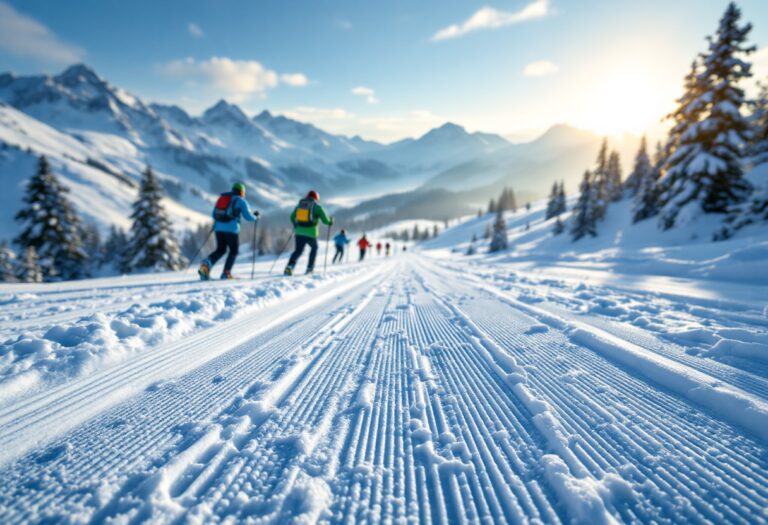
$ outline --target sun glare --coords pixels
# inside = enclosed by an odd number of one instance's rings
[[[657,79],[648,71],[632,66],[611,69],[604,79],[596,81],[579,118],[580,125],[601,134],[611,135],[626,132],[640,134],[658,125],[661,118],[670,111],[674,96],[663,92]]]

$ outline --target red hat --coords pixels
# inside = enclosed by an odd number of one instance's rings
[[[319,194],[314,190],[312,190],[308,192],[307,197],[309,199],[316,200],[314,201],[319,201]]]

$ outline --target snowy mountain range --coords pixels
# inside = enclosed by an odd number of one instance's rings
[[[113,223],[127,228],[130,207],[140,173],[148,163],[157,172],[167,192],[169,212],[179,228],[190,227],[207,219],[213,197],[236,180],[244,180],[250,186],[249,197],[260,209],[281,209],[310,187],[337,198],[376,194],[381,195],[418,188],[460,190],[487,188],[487,193],[504,184],[543,195],[553,179],[577,180],[583,161],[593,159],[600,137],[561,125],[531,143],[513,145],[497,134],[470,133],[458,125],[449,122],[415,139],[410,138],[386,145],[364,139],[331,134],[311,125],[264,111],[251,118],[237,106],[222,100],[196,117],[177,106],[148,103],[105,80],[86,65],[78,64],[55,76],[16,76],[10,73],[0,74],[0,174],[6,184],[1,202],[2,238],[14,235],[13,215],[19,209],[26,180],[33,172],[37,156],[44,153],[71,192],[71,197],[86,219],[106,227]],[[485,192],[476,190],[478,200],[485,200]]]

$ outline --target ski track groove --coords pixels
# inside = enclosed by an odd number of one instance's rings
[[[578,411],[572,408],[573,390],[562,388],[557,379],[573,369],[586,370],[590,383],[578,383],[583,392],[592,390],[591,399],[601,399],[594,387],[595,380],[617,392],[636,390],[637,396],[624,395],[620,398],[626,414],[631,414],[636,424],[620,424],[627,419],[621,412],[612,415],[619,430],[615,433],[633,441],[639,447],[646,441],[633,430],[654,421],[670,421],[670,415],[698,411],[691,408],[687,402],[656,390],[651,391],[647,384],[613,365],[589,350],[579,348],[557,333],[552,335],[563,339],[553,344],[541,345],[542,333],[536,339],[524,336],[527,314],[510,308],[510,315],[501,315],[480,304],[468,311],[474,321],[484,326],[489,334],[505,348],[518,350],[513,355],[523,363],[536,367],[536,373],[529,374],[529,382],[538,392],[548,392],[547,398],[558,399],[551,403],[569,434],[578,437],[584,455],[591,460],[587,464],[597,465],[601,459],[611,458],[614,468],[631,463],[632,458],[621,445],[595,433],[585,416],[601,422],[599,412],[587,404],[580,405]],[[667,491],[682,492],[681,497],[694,503],[697,511],[711,520],[750,523],[750,517],[760,515],[768,498],[768,479],[765,473],[765,450],[750,444],[749,440],[730,433],[727,426],[700,413],[698,419],[719,431],[719,435],[709,436],[696,431],[696,426],[682,418],[672,431],[669,424],[656,426],[646,432],[645,437],[656,435],[649,443],[651,451],[666,450],[670,459],[679,455],[676,480],[667,480]],[[746,510],[737,514],[730,505],[719,505],[727,515],[720,514],[700,494],[706,494],[708,501],[731,498]],[[641,462],[635,465],[652,481],[653,470]],[[706,457],[707,461],[700,466],[688,459]],[[653,492],[652,497],[669,498],[669,492]],[[483,293],[468,290],[464,298]],[[679,447],[674,453],[664,443]],[[593,467],[593,473],[599,477],[603,473]],[[702,479],[708,479],[710,483],[699,485]],[[733,451],[735,445],[741,445],[741,450]],[[653,452],[646,450],[646,456],[654,456]],[[614,412],[617,405],[607,404]],[[764,466],[755,471],[755,464]],[[728,457],[722,462],[718,456]],[[579,357],[573,357],[576,350]]]
[[[280,320],[236,346],[172,380],[164,380],[0,468],[0,514],[4,523],[68,520],[80,522],[278,522],[567,523],[705,522],[762,523],[768,518],[768,456],[765,445],[688,400],[658,387],[595,351],[575,343],[538,311],[515,306],[490,290],[471,285],[479,274],[475,268],[407,255],[368,278],[369,284],[324,298],[324,311]],[[718,361],[701,359],[667,347],[650,334],[632,342],[759,396],[768,391],[768,380]],[[567,479],[591,491],[593,515],[587,520],[576,502],[566,500],[549,474],[554,457],[564,464]],[[534,282],[489,283],[500,294],[533,291]],[[151,361],[154,371],[175,365],[171,354]],[[115,372],[123,379],[144,368],[138,365]],[[93,383],[102,393],[114,384],[108,377]],[[748,314],[735,312],[733,323],[747,322]],[[48,411],[44,398],[38,400],[41,419]],[[595,326],[611,332],[613,321],[606,320]],[[547,331],[527,332],[532,325],[549,325]],[[88,397],[81,394],[65,401],[72,405]],[[567,305],[552,312],[566,319]],[[5,413],[0,421],[11,422],[13,414]],[[553,302],[566,301],[564,291]],[[259,312],[246,316],[258,321]]]

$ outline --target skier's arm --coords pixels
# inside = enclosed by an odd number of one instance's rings
[[[328,225],[332,225],[333,223],[333,219],[328,217],[325,212],[325,211],[321,206],[317,205],[316,208],[318,217],[324,224]]]
[[[241,215],[243,219],[249,222],[255,222],[258,218],[260,214],[257,210],[253,214],[247,202],[243,199],[241,199],[241,203],[240,207]]]

